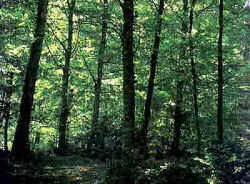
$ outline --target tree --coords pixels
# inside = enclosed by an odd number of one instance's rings
[[[156,19],[155,32],[154,44],[151,56],[150,65],[150,76],[148,82],[148,88],[146,101],[145,105],[144,118],[145,118],[142,129],[142,136],[143,146],[147,147],[146,146],[147,142],[147,137],[149,122],[150,124],[151,107],[153,92],[154,88],[156,71],[158,56],[160,44],[160,39],[162,23],[162,17],[164,10],[164,0],[160,0],[158,12]]]
[[[171,149],[172,154],[177,155],[179,154],[180,148],[181,127],[182,122],[183,124],[184,119],[182,107],[183,97],[184,78],[183,75],[184,70],[180,69],[178,72],[176,88],[176,101],[175,105],[174,122],[175,120],[174,127],[174,135],[172,144]],[[179,57],[182,65],[184,62],[187,59],[186,54],[186,36],[188,32],[188,25],[187,21],[188,13],[188,0],[183,0],[183,16],[182,21],[181,40],[182,40],[180,48],[180,55]],[[180,66],[181,69],[184,66]]]
[[[194,46],[192,33],[193,29],[194,19],[194,9],[196,5],[196,1],[198,0],[191,0],[190,12],[189,19],[190,19],[189,24],[189,43],[191,67],[192,78],[193,86],[193,96],[194,114],[196,126],[197,138],[197,151],[200,152],[201,137],[200,126],[199,117],[198,98],[197,79],[198,78],[197,76],[195,60],[194,53]]]
[[[24,84],[22,97],[20,107],[20,112],[16,130],[12,149],[11,158],[15,161],[27,161],[30,151],[29,138],[29,130],[31,114],[33,102],[33,97],[35,90],[35,84],[37,79],[37,75],[39,67],[39,63],[41,54],[43,41],[45,33],[46,19],[47,12],[48,0],[37,0],[37,9],[36,26],[34,36],[35,39],[31,46],[30,52],[30,56],[26,72]]]
[[[125,148],[129,148],[130,147],[134,144],[135,140],[134,130],[135,126],[135,92],[134,85],[135,81],[134,76],[134,59],[133,61],[134,56],[133,45],[134,45],[133,40],[133,36],[134,14],[134,1],[132,0],[125,0],[122,6],[124,22],[123,29],[122,38],[123,54],[122,52],[123,58],[123,92],[124,114],[124,144]]]
[[[13,81],[14,73],[11,71],[5,70],[10,63],[9,63],[10,61],[5,58],[7,60],[5,61],[4,59],[2,60],[4,64],[5,63],[6,66],[2,65],[4,69],[0,72],[0,75],[4,81],[0,81],[2,82],[6,81],[6,84],[2,83],[0,86],[1,90],[0,97],[1,95],[0,103],[1,101],[0,108],[0,128],[1,128],[3,124],[3,130],[4,142],[3,146],[5,151],[8,151],[8,131],[10,114],[11,106],[11,98],[13,91]]]
[[[4,116],[5,121],[4,128],[4,147],[5,151],[8,151],[8,132],[9,122],[11,106],[11,98],[13,91],[13,82],[14,74],[13,72],[9,72],[9,78],[8,83],[9,87],[6,94],[6,102]]]
[[[61,96],[61,111],[60,115],[59,132],[59,143],[58,148],[60,153],[64,153],[66,150],[67,143],[66,142],[66,129],[68,121],[69,110],[68,95],[68,91],[70,72],[70,64],[72,53],[72,48],[73,32],[74,30],[73,25],[74,21],[73,20],[75,5],[75,0],[70,1],[72,2],[67,1],[69,10],[69,12],[67,16],[68,22],[68,33],[67,44],[67,48],[65,48],[65,63],[63,69],[62,83]]]
[[[218,90],[217,109],[217,118],[218,134],[218,138],[220,143],[223,143],[224,136],[223,119],[223,85],[224,81],[223,76],[223,39],[224,19],[223,14],[224,4],[223,0],[220,0],[219,9],[219,28],[218,47]]]
[[[123,158],[122,164],[123,164],[121,169],[124,170],[124,176],[120,178],[120,183],[133,183],[133,178],[134,160],[133,149],[135,146],[135,90],[134,83],[135,85],[134,66],[134,43],[133,39],[134,19],[134,0],[124,0],[124,2],[119,1],[122,8],[123,14],[123,19],[124,21],[122,33],[122,43],[123,51],[122,49],[123,75],[123,118],[122,141],[122,160]]]
[[[95,85],[95,93],[93,109],[92,126],[92,139],[96,137],[96,131],[100,131],[101,130],[97,130],[98,124],[99,115],[100,105],[101,88],[103,75],[103,68],[105,57],[105,49],[107,40],[107,36],[108,18],[108,0],[104,0],[103,3],[103,8],[102,27],[102,32],[101,36],[99,52],[98,59],[98,70],[97,68],[98,74],[97,79],[98,80],[94,81]],[[95,144],[98,144],[96,143],[98,142],[94,141]],[[93,140],[90,141],[93,142]]]

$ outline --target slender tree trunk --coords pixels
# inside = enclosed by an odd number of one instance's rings
[[[68,2],[69,13],[68,16],[68,29],[67,48],[65,51],[65,64],[63,68],[62,86],[61,97],[61,110],[59,128],[59,143],[58,148],[60,153],[64,153],[66,150],[66,144],[67,146],[66,139],[66,131],[69,112],[68,97],[68,90],[70,71],[70,63],[72,52],[73,29],[73,18],[75,6],[75,0],[70,1],[72,2]]]
[[[13,90],[13,81],[14,73],[12,72],[10,72],[9,80],[8,83],[10,87],[7,92],[6,97],[6,105],[4,115],[5,113],[4,118],[5,118],[4,131],[4,150],[7,151],[8,151],[8,134],[9,120],[10,114],[11,98]]]
[[[8,131],[9,119],[9,115],[8,115],[5,120],[4,129],[4,150],[7,151],[8,151]]]
[[[148,88],[146,101],[145,105],[145,109],[144,116],[145,120],[143,125],[142,128],[142,136],[143,146],[145,147],[145,151],[147,152],[147,140],[148,127],[150,122],[151,110],[152,96],[153,98],[154,83],[156,72],[157,63],[159,50],[160,44],[160,39],[162,23],[162,17],[164,9],[164,1],[166,0],[160,0],[160,2],[158,12],[157,19],[155,27],[155,36],[153,50],[151,55],[150,66],[150,76],[148,82]],[[144,155],[147,156],[147,153]]]
[[[224,5],[223,0],[220,0],[219,11],[219,29],[218,48],[218,98],[217,117],[218,135],[219,142],[222,143],[223,143],[224,136],[223,119],[223,80],[224,82],[223,75],[223,39],[223,32],[224,26],[223,19],[223,11]]]
[[[173,155],[178,155],[180,151],[180,145],[181,129],[181,125],[183,121],[182,103],[183,99],[183,89],[184,85],[183,76],[182,77],[184,69],[183,71],[181,71],[177,79],[176,94],[175,117],[174,115],[174,119],[175,120],[174,127],[174,134],[173,141],[171,147],[171,151]],[[183,0],[183,9],[182,36],[181,34],[182,43],[180,51],[180,58],[181,64],[187,59],[186,54],[186,36],[188,32],[188,27],[187,20],[186,20],[188,16],[188,0]]]
[[[1,100],[0,109],[1,109],[0,114],[0,129],[2,127],[4,119],[4,114],[5,104],[5,100],[6,92],[4,91],[1,96]]]
[[[72,101],[73,103],[74,93],[74,88],[70,88],[68,96],[68,105],[69,113],[71,108],[72,108],[73,104]],[[66,144],[67,142],[66,147],[66,149],[68,145],[67,144],[69,143],[70,139],[70,123],[71,122],[67,121],[66,128]]]
[[[189,36],[190,52],[191,68],[193,87],[193,97],[194,113],[196,126],[197,138],[197,149],[198,153],[200,153],[201,139],[200,125],[199,118],[198,99],[197,79],[198,78],[197,75],[195,63],[194,50],[194,46],[192,33],[194,21],[194,10],[196,3],[197,0],[191,0],[190,14],[189,19],[190,17],[190,23]]]
[[[15,134],[12,150],[12,157],[13,161],[26,161],[30,152],[29,137],[29,130],[31,114],[33,102],[33,97],[35,90],[35,85],[37,78],[37,73],[39,68],[39,64],[42,48],[43,41],[45,33],[46,19],[47,12],[48,0],[37,0],[37,13],[35,33],[34,35],[35,41],[31,44],[30,56],[26,73],[21,102],[20,109],[20,113]]]
[[[104,0],[103,3],[103,11],[102,30],[102,34],[101,36],[98,62],[98,76],[96,81],[95,82],[95,94],[93,111],[92,124],[93,127],[92,132],[92,136],[91,134],[93,140],[91,140],[92,143],[97,144],[95,137],[96,137],[96,131],[100,131],[101,130],[97,130],[99,116],[100,102],[101,88],[103,73],[103,68],[105,56],[106,39],[107,35],[108,17],[108,0]]]

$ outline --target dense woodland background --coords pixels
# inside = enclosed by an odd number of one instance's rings
[[[250,1],[239,0],[55,0],[0,0],[0,154],[4,178],[12,183],[119,183],[123,184],[138,183],[142,184],[155,183],[191,183],[208,183],[245,184],[250,183],[250,84]]]

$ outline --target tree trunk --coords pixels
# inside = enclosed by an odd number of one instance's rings
[[[194,113],[196,126],[197,140],[197,149],[198,153],[200,153],[201,139],[200,125],[199,118],[198,99],[197,79],[198,78],[197,75],[195,63],[194,52],[194,46],[192,33],[194,20],[194,10],[196,3],[197,0],[192,0],[191,2],[190,13],[190,17],[189,15],[190,21],[189,37],[190,51],[191,68],[193,87],[193,97]]]
[[[7,151],[8,151],[8,132],[9,118],[9,114],[8,114],[5,120],[4,129],[4,150]]]
[[[183,121],[183,117],[182,106],[183,97],[184,77],[182,76],[184,71],[181,70],[177,79],[176,94],[176,101],[175,110],[174,121],[175,119],[174,128],[174,134],[173,141],[171,147],[171,151],[173,155],[178,155],[180,151],[180,145],[181,129],[181,125]],[[188,0],[183,0],[183,6],[182,33],[181,37],[182,41],[182,43],[180,51],[180,57],[181,65],[187,59],[186,54],[186,36],[188,32],[188,27],[187,20],[186,20],[188,16]],[[180,66],[180,67],[184,68],[181,66]]]
[[[223,0],[220,0],[219,11],[219,29],[218,48],[218,96],[217,118],[218,134],[218,138],[220,143],[223,143],[224,136],[223,120],[223,80],[223,40],[223,30],[224,26],[223,19],[223,9],[224,7]]]
[[[39,0],[37,3],[37,13],[35,33],[34,35],[35,41],[31,44],[30,56],[26,73],[21,102],[20,109],[20,113],[15,134],[12,150],[12,157],[13,161],[27,161],[30,151],[29,138],[29,130],[31,114],[33,102],[33,97],[35,90],[35,85],[37,78],[37,73],[39,68],[39,64],[42,48],[43,41],[45,33],[46,19],[47,12],[48,0]]]
[[[1,111],[0,112],[0,129],[2,127],[4,118],[4,114],[5,104],[5,100],[6,92],[4,91],[1,95],[1,99],[0,103],[1,101],[0,108]]]
[[[4,150],[7,151],[8,151],[8,134],[9,120],[10,114],[11,98],[13,90],[13,81],[14,73],[12,72],[10,72],[10,74],[8,83],[10,87],[7,92],[6,97],[6,103],[4,115],[5,122],[4,127]]]
[[[67,146],[66,139],[66,130],[69,112],[68,97],[68,90],[70,71],[70,63],[72,52],[73,29],[73,18],[75,6],[75,0],[72,0],[71,3],[69,1],[68,4],[69,11],[68,18],[68,30],[67,47],[65,51],[65,64],[63,68],[62,86],[61,97],[61,110],[59,128],[59,146],[58,144],[59,153],[64,153],[66,150],[66,144]]]
[[[121,3],[121,5],[123,12],[124,25],[123,26],[122,40],[123,52],[122,51],[123,59],[123,95],[124,115],[122,133],[122,159],[121,163],[122,167],[120,168],[123,174],[120,177],[119,183],[134,183],[134,173],[133,171],[135,167],[135,160],[133,150],[135,146],[135,93],[134,82],[135,84],[134,75],[134,54],[133,47],[134,49],[133,38],[134,16],[134,0],[124,0],[124,3]]]
[[[133,48],[133,35],[134,13],[134,1],[132,0],[125,0],[123,6],[122,6],[124,18],[124,22],[122,39],[123,49],[123,89],[124,111],[124,146],[127,147],[131,147],[135,140],[134,130],[135,126],[135,95],[134,82],[135,84],[134,75],[134,66],[133,55],[134,57]]]
[[[102,30],[102,34],[101,36],[98,62],[98,74],[97,81],[95,81],[95,94],[93,111],[92,124],[92,138],[91,143],[98,144],[96,138],[96,131],[99,131],[101,131],[99,129],[97,130],[98,124],[99,115],[100,103],[101,88],[103,73],[103,67],[105,56],[106,38],[107,34],[108,16],[108,0],[104,0],[103,3],[103,11]]]
[[[142,139],[143,145],[141,145],[145,147],[145,152],[147,152],[147,139],[148,127],[150,122],[151,110],[151,106],[153,94],[154,86],[154,81],[156,73],[157,62],[159,50],[160,43],[160,39],[162,23],[162,17],[164,9],[164,0],[160,0],[160,2],[158,12],[157,19],[155,27],[155,36],[153,50],[151,55],[150,66],[150,76],[148,82],[148,88],[146,101],[145,105],[145,109],[144,116],[145,120],[143,125],[142,128]],[[145,153],[145,157],[147,154],[148,153]]]
[[[74,88],[70,88],[68,96],[68,106],[69,112],[73,105],[74,93]],[[68,144],[70,140],[70,123],[71,122],[67,121],[66,126],[66,149],[68,145]]]
[[[174,128],[174,135],[171,149],[171,153],[174,155],[178,155],[180,150],[180,146],[181,128],[181,124],[183,120],[182,117],[182,109],[183,91],[183,80],[182,82],[181,80],[177,82],[176,99],[175,112],[174,121],[175,119]]]

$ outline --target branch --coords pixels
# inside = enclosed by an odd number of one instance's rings
[[[51,51],[48,43],[46,39],[45,40],[45,44],[47,48],[49,53],[53,59],[54,61],[58,61],[57,60],[55,57],[55,56]],[[58,67],[60,67],[61,70],[62,66],[57,64],[56,62],[53,63]],[[63,52],[63,54],[64,54],[64,53]]]
[[[213,3],[212,3],[206,7],[202,9],[197,11],[196,15],[199,15],[208,9],[213,5],[215,4]]]
[[[53,35],[63,48],[65,52],[66,50],[67,52],[67,49],[65,45],[57,36],[54,32],[51,26],[50,25],[49,23],[48,26],[50,28]]]
[[[96,80],[87,62],[85,57],[83,57],[84,65],[85,63],[86,67],[90,74],[95,84],[96,82]]]

